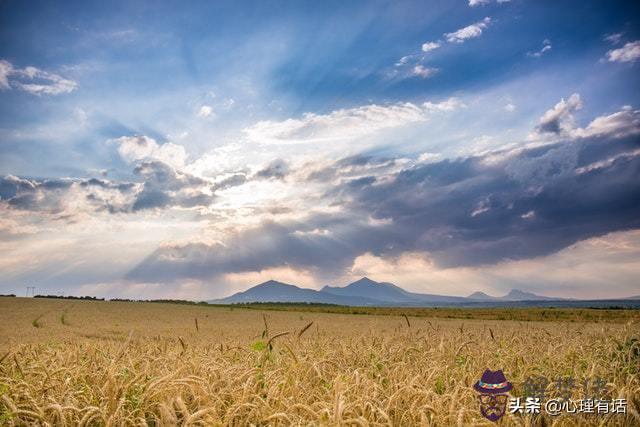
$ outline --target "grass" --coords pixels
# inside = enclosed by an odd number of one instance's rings
[[[249,304],[221,305],[217,307],[240,308],[257,310],[327,313],[362,315],[426,317],[431,318],[494,320],[532,321],[607,322],[622,322],[632,320],[640,320],[640,310],[634,309],[612,308],[489,308],[423,307],[354,307],[326,304],[274,303],[251,303]]]
[[[31,323],[33,327],[40,328],[43,326],[40,320],[43,316],[44,315],[40,314],[34,319],[33,319]]]
[[[0,298],[0,424],[8,425],[300,425],[493,425],[481,416],[472,386],[485,368],[502,369],[514,386],[513,395],[522,395],[524,379],[537,374],[554,380],[559,376],[574,376],[576,380],[606,378],[610,396],[628,399],[628,415],[582,415],[560,418],[507,415],[502,425],[638,425],[640,421],[640,329],[633,315],[622,313],[596,324],[573,312],[569,320],[522,321],[487,319],[484,311],[472,311],[477,318],[420,317],[415,312],[357,315],[308,311],[272,311],[237,308],[144,303],[78,301],[74,304],[72,324],[55,321],[67,307],[64,301],[18,298]],[[42,327],[33,328],[31,322],[42,313]],[[573,397],[581,398],[579,388]]]

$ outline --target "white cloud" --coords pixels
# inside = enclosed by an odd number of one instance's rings
[[[582,108],[582,102],[579,94],[573,93],[566,102],[564,98],[542,116],[536,129],[537,134],[569,134],[575,127],[575,121],[573,115],[574,112]]]
[[[490,3],[493,0],[469,0],[469,6],[472,7],[479,6],[483,6]],[[496,2],[500,4],[509,2],[512,0],[496,0]]]
[[[609,135],[615,137],[623,137],[638,134],[640,134],[640,110],[634,110],[629,106],[624,106],[621,111],[605,116],[600,116],[591,121],[587,127],[583,129],[575,129],[574,135],[580,137],[585,137],[605,135]]]
[[[307,231],[296,230],[293,234],[297,236],[302,236],[300,237],[309,236],[327,236],[332,234],[330,230],[325,229],[321,229],[315,228],[315,229]]]
[[[423,110],[417,105],[410,103],[399,103],[388,106],[371,105],[349,109],[337,110],[325,115],[307,113],[300,119],[290,119],[280,122],[262,121],[244,131],[251,140],[264,143],[290,143],[329,140],[352,138],[366,135],[381,129],[399,126],[409,123],[422,121],[425,119]]]
[[[4,60],[0,60],[0,89],[9,89],[14,88],[36,95],[54,95],[71,92],[77,88],[77,83],[52,73],[41,70],[35,67],[29,66],[23,69],[16,68],[8,61]]]
[[[608,34],[604,36],[604,40],[609,42],[612,44],[618,44],[621,40],[624,35],[624,33],[620,32],[621,33],[616,33]]]
[[[535,218],[535,211],[531,210],[525,213],[520,216],[522,219],[531,219]]]
[[[442,157],[441,154],[437,153],[423,152],[425,153],[420,154],[417,160],[417,163],[422,164],[426,163],[430,163],[439,161]]]
[[[396,68],[386,73],[386,78],[401,80],[414,77],[420,77],[424,79],[434,76],[439,70],[438,68],[426,66],[422,64],[425,58],[424,53],[431,51],[440,47],[440,42],[429,42],[422,45],[422,53],[413,54],[404,56],[401,58],[394,64]]]
[[[620,153],[610,157],[603,160],[597,161],[585,166],[581,167],[575,169],[575,173],[579,175],[590,172],[594,170],[602,169],[610,167],[613,163],[620,159],[632,159],[636,157],[640,156],[640,148],[632,151]]]
[[[476,156],[486,155],[497,147],[502,145],[501,141],[493,136],[487,135],[478,135],[480,136],[473,137],[469,143],[464,147],[457,150],[458,156],[467,156],[471,155]]]
[[[213,108],[211,106],[207,105],[203,105],[199,110],[197,116],[202,118],[206,118],[212,116],[213,112]]]
[[[516,109],[517,108],[513,103],[509,102],[504,106],[504,110],[508,112],[514,112]]]
[[[424,52],[428,52],[436,49],[440,47],[441,46],[439,42],[425,42],[422,46],[422,51]]]
[[[444,35],[446,39],[449,43],[462,43],[469,39],[476,38],[482,34],[483,30],[487,28],[491,21],[491,18],[485,17],[483,20],[476,23],[460,29],[454,32],[450,33],[445,33]]]
[[[636,41],[628,42],[621,48],[608,51],[606,55],[609,62],[635,62],[640,56],[640,40]]]
[[[10,89],[9,78],[9,74],[13,71],[13,67],[11,63],[5,60],[0,60],[0,89]]]
[[[409,55],[405,56],[404,56],[398,60],[398,62],[394,65],[399,66],[409,63],[408,62],[411,58],[411,56]]]
[[[180,167],[184,166],[187,157],[185,149],[183,146],[168,142],[160,145],[152,138],[143,135],[141,136],[125,136],[109,141],[118,144],[118,152],[123,159],[128,162],[135,162],[141,160],[159,160],[175,167]]]
[[[607,136],[618,138],[640,134],[640,110],[635,110],[630,106],[624,106],[620,111],[607,115],[597,117],[584,128],[577,127],[573,113],[583,107],[580,95],[576,93],[570,96],[568,100],[563,99],[542,116],[534,132],[529,136],[530,140],[546,139],[559,137],[578,138],[584,138],[596,136]]]
[[[479,202],[475,209],[471,212],[471,217],[475,217],[482,214],[487,212],[491,210],[490,209],[487,205],[486,201]]]
[[[459,98],[451,97],[446,100],[438,103],[434,103],[427,101],[422,104],[423,109],[430,112],[450,112],[461,108],[465,108],[466,106]]]
[[[552,44],[550,40],[549,39],[545,39],[542,43],[542,48],[539,50],[535,52],[529,52],[528,51],[527,56],[539,58],[544,54],[552,49]]]
[[[322,115],[310,113],[304,114],[300,119],[290,119],[283,121],[263,121],[243,130],[250,141],[266,144],[290,144],[311,142],[353,139],[375,133],[381,130],[426,121],[430,112],[450,112],[465,105],[456,98],[450,98],[439,103],[426,102],[420,106],[409,102],[392,104],[384,106],[373,104],[355,108],[338,110]]]
[[[419,64],[414,67],[412,71],[413,75],[418,76],[424,79],[429,78],[433,76],[438,72],[438,68],[427,67]]]

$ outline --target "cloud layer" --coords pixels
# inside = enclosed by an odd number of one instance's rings
[[[31,234],[30,223],[20,224],[20,212],[31,212],[54,221],[77,221],[83,214],[136,215],[170,211],[190,212],[200,218],[214,217],[228,208],[218,194],[228,191],[254,192],[258,185],[310,188],[316,193],[304,192],[280,204],[281,220],[268,215],[248,226],[231,229],[222,240],[164,244],[128,273],[128,280],[153,283],[176,280],[212,280],[230,274],[242,274],[273,269],[291,268],[329,280],[346,275],[363,255],[393,259],[407,253],[420,253],[438,268],[462,268],[546,256],[586,239],[639,227],[640,112],[629,107],[596,118],[583,127],[578,126],[575,114],[583,105],[580,95],[573,94],[544,113],[529,138],[529,143],[456,158],[382,156],[362,153],[335,161],[294,163],[279,157],[257,168],[208,177],[191,174],[184,147],[170,143],[159,144],[147,136],[121,137],[107,142],[132,168],[132,181],[123,181],[94,178],[37,179],[8,175],[0,179],[0,208],[9,215],[2,225],[4,235]],[[444,101],[364,107],[280,122],[260,123],[247,133],[259,143],[296,143],[352,136],[427,119],[431,113],[458,111],[465,104],[452,97]]]
[[[403,126],[413,123],[426,121],[429,117],[429,113],[435,111],[451,111],[463,104],[455,98],[450,98],[439,103],[426,102],[421,105],[409,102],[386,105],[370,105],[348,109],[341,109],[323,115],[310,113],[304,114],[300,119],[290,119],[283,121],[261,121],[243,131],[250,141],[266,144],[289,144],[343,140],[363,137],[385,129]],[[435,71],[422,67],[417,71],[427,77]]]
[[[184,166],[187,157],[186,152],[183,146],[167,142],[163,144],[159,144],[152,138],[143,135],[125,136],[109,141],[117,145],[120,156],[126,161],[130,163],[142,160],[157,160],[178,167]]]
[[[537,131],[563,136],[555,142],[524,148],[498,150],[483,155],[412,164],[393,170],[399,159],[359,156],[343,159],[326,168],[308,175],[308,179],[332,182],[323,197],[332,200],[338,210],[332,214],[312,212],[302,221],[265,222],[253,228],[235,233],[226,243],[170,245],[160,248],[129,273],[130,280],[156,281],[163,277],[209,280],[230,272],[240,273],[287,267],[311,272],[326,280],[342,277],[352,268],[356,259],[367,253],[377,257],[397,257],[405,253],[423,253],[439,268],[468,267],[546,256],[583,240],[613,232],[640,228],[640,159],[637,147],[640,130],[637,112],[625,110],[595,119],[585,128],[575,128],[569,115],[582,104],[577,94],[561,101],[541,118]]]
[[[467,40],[471,39],[476,38],[482,35],[483,31],[488,27],[491,22],[491,18],[485,17],[483,20],[462,28],[454,32],[450,33],[445,33],[444,35],[446,39],[449,43],[463,43]]]
[[[16,68],[8,61],[4,60],[0,60],[0,90],[15,89],[23,91],[35,95],[55,95],[72,92],[76,89],[78,85],[75,81],[63,78],[59,75],[42,70],[32,66],[22,68]]]
[[[609,50],[606,55],[609,62],[634,62],[640,58],[640,41],[627,42],[623,47],[617,49]]]

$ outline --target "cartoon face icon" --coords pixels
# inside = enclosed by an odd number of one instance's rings
[[[479,399],[480,401],[480,410],[483,416],[491,421],[496,422],[505,414],[508,397],[506,393],[513,388],[512,384],[506,380],[502,370],[494,371],[487,369],[483,374],[480,380],[474,385],[474,389],[480,393]]]
[[[506,404],[509,397],[505,394],[482,394],[479,396],[480,400],[480,409],[483,416],[488,419],[492,421],[496,421],[500,419],[504,414],[506,409]]]

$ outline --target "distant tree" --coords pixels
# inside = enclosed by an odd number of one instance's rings
[[[72,296],[50,295],[43,295],[39,294],[34,296],[34,298],[41,298],[60,299],[81,300],[102,301],[106,300],[103,298],[98,298],[94,296]]]

